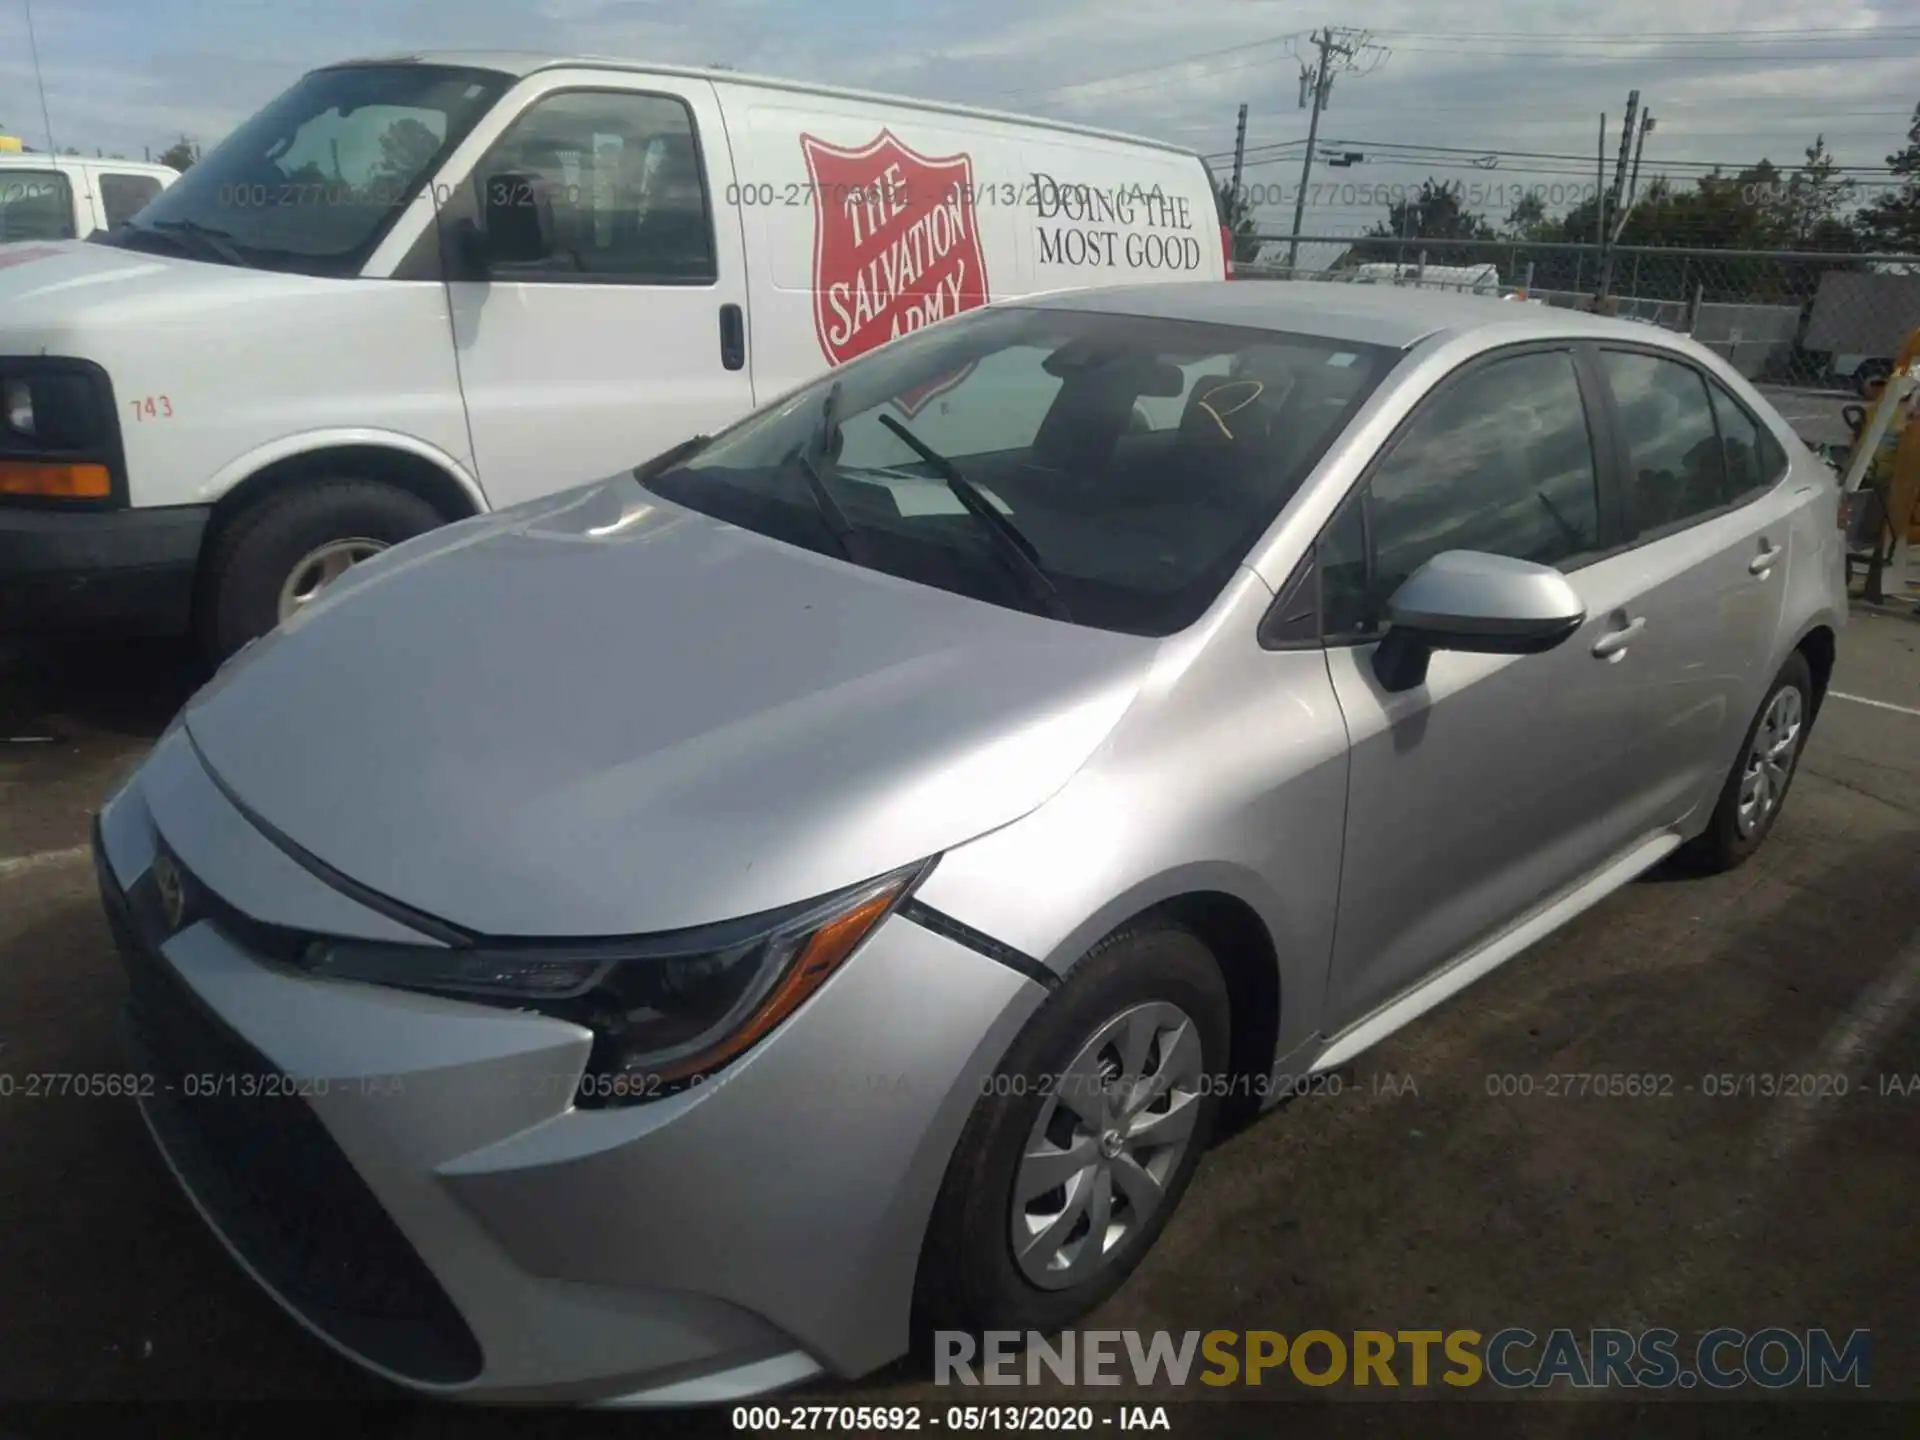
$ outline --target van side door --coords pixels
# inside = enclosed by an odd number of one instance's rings
[[[496,508],[626,470],[695,434],[717,430],[752,408],[745,261],[738,223],[720,199],[734,184],[727,137],[712,85],[703,79],[614,71],[560,70],[538,74],[508,98],[481,159],[448,191],[440,219],[453,337],[479,480]]]

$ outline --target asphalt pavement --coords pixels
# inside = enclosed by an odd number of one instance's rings
[[[1751,865],[1723,878],[1646,877],[1364,1056],[1333,1093],[1293,1101],[1218,1142],[1158,1248],[1089,1328],[1360,1330],[1669,1326],[1687,1336],[1718,1326],[1872,1332],[1872,1397],[1920,1400],[1920,753],[1920,623],[1860,613],[1845,635],[1834,684],[1779,827]],[[0,1401],[377,1401],[392,1393],[311,1340],[235,1268],[164,1174],[130,1100],[26,1097],[16,1089],[0,1111]],[[180,654],[154,645],[85,643],[0,657],[0,1074],[119,1072],[125,1065],[116,1027],[122,989],[84,851],[91,808],[187,695],[192,677]],[[918,1356],[861,1382],[807,1391],[866,1404],[953,1403]],[[1553,1089],[1550,1075],[1667,1076],[1652,1097]],[[384,1433],[453,1433],[455,1408],[420,1404],[395,1412]],[[1615,1420],[1577,1406],[1551,1412],[1558,1435],[1622,1434]],[[1832,1076],[1815,1099],[1777,1093],[1782,1075]],[[0,1410],[0,1426],[37,1434],[24,1412]]]

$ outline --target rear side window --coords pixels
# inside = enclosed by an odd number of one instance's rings
[[[1627,491],[1631,522],[1638,534],[1663,533],[1691,523],[1725,506],[1731,497],[1715,417],[1704,378],[1689,365],[1645,353],[1603,351],[1600,363],[1615,402],[1627,450]]]
[[[98,173],[98,190],[108,228],[119,225],[137,214],[162,188],[158,179],[152,176],[112,173]]]
[[[1729,502],[1738,502],[1755,496],[1775,484],[1787,465],[1787,457],[1775,438],[1722,386],[1710,381],[1709,385],[1723,450]]]
[[[57,171],[0,169],[0,243],[68,239],[76,237],[72,192],[67,176]]]
[[[1348,504],[1320,544],[1328,635],[1369,634],[1378,627],[1391,594],[1422,564],[1445,550],[1472,550],[1563,567],[1598,549],[1600,530],[1597,474],[1588,420],[1572,355],[1562,351],[1518,355],[1485,364],[1442,392],[1393,445],[1354,504]]]

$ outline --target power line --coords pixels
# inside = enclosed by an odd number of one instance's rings
[[[1582,54],[1576,51],[1499,49],[1402,44],[1395,47],[1396,51],[1408,53],[1461,55],[1479,58],[1526,58],[1563,61],[1585,65],[1688,63],[1734,63],[1751,66],[1778,62],[1799,65],[1827,62],[1909,58],[1920,51],[1903,51],[1890,55],[1882,49],[1828,54],[1795,53],[1774,55],[1711,53],[1678,54],[1667,52],[1616,54]],[[1906,44],[1920,44],[1920,34],[1912,37],[1900,37]]]
[[[1495,30],[1479,31],[1424,31],[1387,28],[1376,32],[1384,36],[1444,39],[1531,39],[1619,43],[1664,40],[1706,40],[1737,41],[1763,36],[1802,37],[1828,36],[1872,38],[1898,31],[1920,31],[1920,24],[1902,23],[1885,26],[1851,27],[1747,27],[1725,30],[1602,32],[1596,31]]]

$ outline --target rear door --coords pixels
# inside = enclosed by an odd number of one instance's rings
[[[1640,629],[1624,662],[1632,671],[1640,706],[1625,774],[1636,816],[1649,827],[1674,824],[1715,797],[1765,687],[1783,607],[1796,497],[1789,493],[1785,452],[1727,388],[1689,358],[1660,347],[1609,344],[1597,350],[1596,363],[1617,437],[1623,524],[1637,581],[1628,619]]]
[[[443,227],[475,216],[477,189],[499,178],[545,195],[552,205],[555,251],[541,262],[494,266],[488,278],[449,281],[453,337],[479,478],[495,508],[626,469],[693,435],[718,429],[751,409],[746,266],[739,225],[721,199],[734,185],[727,139],[712,87],[706,80],[607,71],[557,71],[544,75],[446,204]]]
[[[1402,428],[1317,543],[1328,664],[1351,741],[1349,800],[1329,995],[1335,1028],[1360,1018],[1554,894],[1598,869],[1640,837],[1619,792],[1623,753],[1634,741],[1635,691],[1616,634],[1638,581],[1634,563],[1617,552],[1616,519],[1603,481],[1610,468],[1604,419],[1590,371],[1568,345],[1501,351],[1470,364],[1444,381]],[[1425,560],[1454,549],[1482,551],[1559,567],[1584,601],[1589,619],[1574,635],[1546,654],[1512,657],[1443,652],[1433,654],[1426,684],[1401,693],[1386,692],[1371,666],[1388,597]]]

